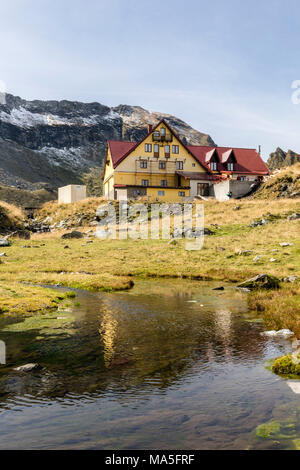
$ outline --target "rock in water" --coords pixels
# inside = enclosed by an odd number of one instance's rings
[[[41,366],[39,364],[35,363],[30,363],[13,369],[16,371],[23,372],[30,372],[32,371],[41,369]]]
[[[267,336],[274,337],[272,336],[285,337],[289,337],[294,336],[294,334],[291,330],[287,329],[283,329],[276,331],[274,330],[266,331],[260,334]]]
[[[60,238],[65,239],[80,239],[84,237],[84,234],[81,232],[77,231],[73,231],[68,233],[67,233],[61,236],[63,237]]]
[[[273,276],[266,274],[260,274],[256,276],[245,281],[241,283],[236,287],[241,288],[246,288],[251,290],[260,289],[274,289],[279,288],[279,279],[274,276]]]

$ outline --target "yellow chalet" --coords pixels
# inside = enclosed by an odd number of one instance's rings
[[[108,141],[106,157],[103,175],[104,196],[109,199],[127,199],[146,198],[151,201],[162,201],[178,202],[188,200],[197,196],[215,196],[214,191],[215,183],[228,178],[251,181],[263,178],[268,173],[268,169],[257,152],[253,149],[237,149],[203,146],[187,146],[165,120],[161,120],[155,127],[149,126],[149,131],[146,137],[140,142]]]

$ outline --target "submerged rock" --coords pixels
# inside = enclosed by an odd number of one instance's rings
[[[256,431],[256,435],[258,438],[269,439],[294,439],[297,437],[296,434],[295,423],[283,423],[273,420],[270,421],[257,426]]]
[[[236,287],[241,288],[246,288],[251,290],[260,289],[275,289],[279,287],[279,279],[274,276],[273,276],[266,274],[260,274],[256,276],[245,281],[241,283]]]

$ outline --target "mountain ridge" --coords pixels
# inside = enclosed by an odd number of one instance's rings
[[[77,184],[82,182],[82,178],[94,168],[99,168],[99,176],[105,155],[107,140],[128,140],[136,142],[146,136],[149,124],[155,125],[162,118],[166,119],[175,130],[186,139],[187,143],[197,145],[216,145],[209,135],[194,129],[179,118],[165,113],[151,112],[139,106],[121,105],[114,107],[109,107],[97,102],[87,103],[65,100],[36,100],[28,101],[17,96],[6,94],[5,104],[0,104],[0,184],[27,190],[37,190],[43,188],[55,189],[66,184]]]

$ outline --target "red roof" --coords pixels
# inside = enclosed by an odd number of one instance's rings
[[[162,121],[179,140],[182,144],[200,164],[203,167],[210,173],[210,163],[209,161],[212,155],[216,153],[219,159],[218,170],[222,172],[227,170],[227,166],[226,162],[230,155],[234,154],[237,163],[234,166],[234,173],[255,174],[268,174],[269,170],[259,154],[255,149],[253,149],[206,146],[186,146],[175,132],[170,127],[166,121],[162,120],[148,133],[146,137],[139,142],[117,141],[108,140],[108,144],[112,158],[113,167],[116,168],[122,160],[130,154],[133,149],[146,139]]]
[[[119,141],[115,141],[109,140],[108,143],[111,154],[114,169],[117,165],[118,165],[123,158],[137,145],[136,142]]]
[[[219,158],[218,171],[227,171],[227,167],[226,163],[222,163],[226,157],[230,155],[233,152],[237,162],[234,166],[234,173],[257,174],[268,174],[269,170],[259,154],[255,149],[237,148],[220,147],[198,146],[187,146],[187,147],[197,160],[203,166],[209,170],[209,161],[206,161],[206,155],[214,149],[215,149]]]

